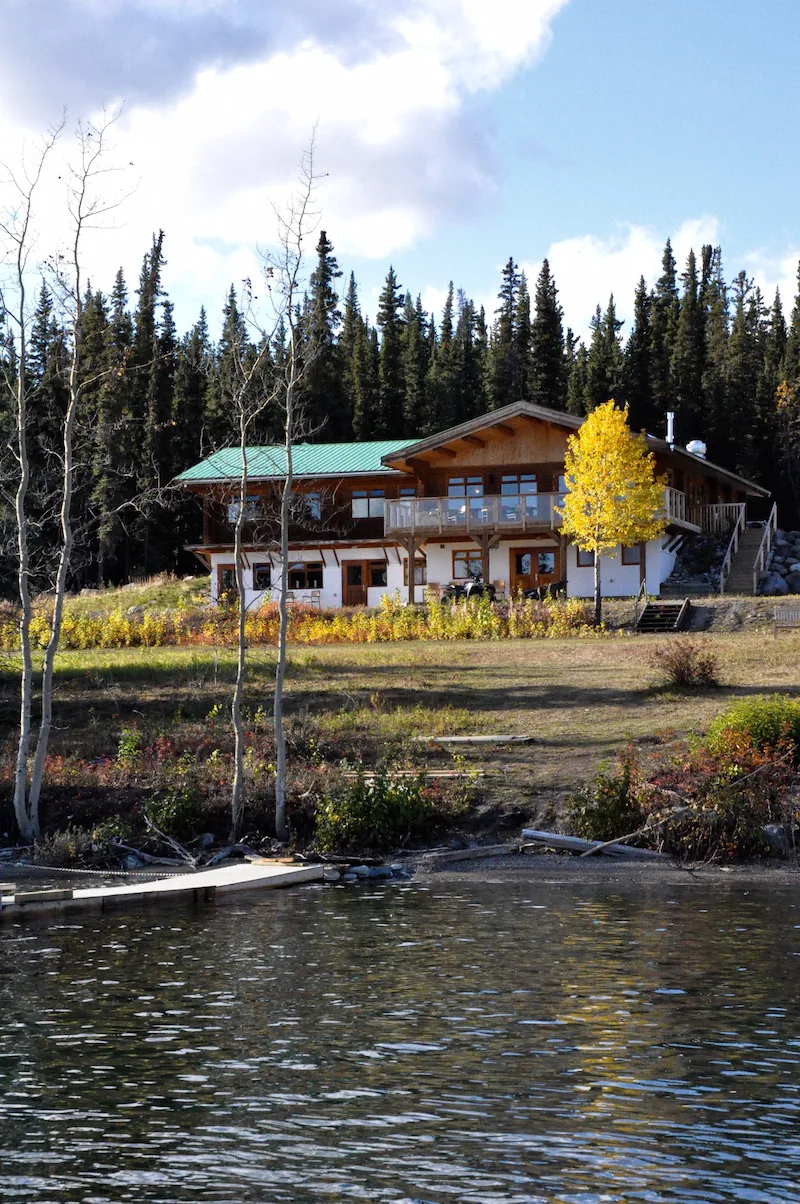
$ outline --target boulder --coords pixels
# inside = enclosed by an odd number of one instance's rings
[[[349,872],[357,878],[365,879],[370,877],[370,868],[365,865],[358,865],[354,866],[351,866]]]
[[[771,824],[764,827],[763,831],[768,845],[771,856],[786,857],[793,849],[793,836],[791,824]]]
[[[791,572],[786,578],[786,582],[789,592],[796,594],[800,593],[800,572]]]
[[[370,868],[369,875],[370,879],[387,879],[392,877],[392,869],[388,866],[377,866]]]
[[[358,877],[352,873],[346,873],[341,876],[341,881],[344,882],[350,883],[358,881]]]
[[[800,562],[795,561],[788,565],[788,569],[789,573],[800,573]]]
[[[789,593],[789,588],[786,582],[780,574],[776,573],[769,573],[761,588],[761,592],[766,596],[774,596],[785,595]]]
[[[326,882],[338,882],[342,876],[340,872],[331,866],[326,866],[323,871],[323,880]]]

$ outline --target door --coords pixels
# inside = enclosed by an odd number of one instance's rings
[[[530,589],[549,586],[561,580],[560,547],[511,549],[512,563],[511,586],[513,595],[520,590],[525,591]]]
[[[345,561],[342,566],[343,576],[343,605],[348,606],[359,606],[367,604],[367,591],[365,565],[361,562],[353,561]]]

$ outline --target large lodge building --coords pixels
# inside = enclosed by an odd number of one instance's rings
[[[442,586],[479,574],[504,592],[561,583],[569,596],[589,597],[593,591],[593,560],[562,536],[556,507],[565,489],[563,469],[568,436],[580,427],[582,419],[521,401],[421,440],[295,445],[293,449],[294,506],[290,537],[289,589],[293,599],[327,607],[378,605],[383,595],[398,592],[420,603],[428,586]],[[668,524],[664,536],[601,558],[601,581],[605,596],[633,596],[644,582],[648,594],[657,595],[674,566],[677,550],[688,533],[729,530],[747,499],[768,497],[767,491],[681,447],[648,434],[658,473],[667,477],[664,506]],[[203,499],[203,539],[190,549],[210,568],[213,599],[235,586],[233,546],[242,466],[239,449],[224,449],[182,473],[177,481]],[[277,496],[286,472],[285,449],[269,446],[249,449],[244,556],[245,602],[250,607],[275,596],[280,577],[275,516]]]

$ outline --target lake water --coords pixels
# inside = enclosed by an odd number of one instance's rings
[[[360,1201],[430,1202],[777,1201],[800,1200],[800,909],[793,889],[637,886],[621,894],[585,883],[484,885],[467,881],[456,885],[304,888],[200,912],[185,908],[0,927],[0,1196],[4,1202]]]

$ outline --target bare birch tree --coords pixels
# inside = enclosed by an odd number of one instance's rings
[[[303,362],[296,307],[304,261],[303,242],[313,230],[317,216],[312,207],[317,180],[314,169],[314,137],[301,158],[298,189],[285,210],[275,209],[279,230],[279,252],[265,257],[265,281],[274,319],[269,331],[253,318],[252,304],[247,315],[260,335],[259,351],[248,368],[239,348],[237,354],[238,383],[234,395],[241,460],[234,537],[234,556],[237,592],[239,599],[236,677],[230,710],[234,735],[234,769],[231,805],[231,842],[240,836],[245,803],[245,758],[242,704],[246,673],[246,626],[244,532],[248,519],[249,470],[248,459],[248,436],[257,418],[269,407],[280,412],[285,460],[277,521],[280,570],[278,598],[279,630],[273,702],[273,723],[276,748],[275,803],[275,832],[280,841],[287,837],[286,802],[287,761],[283,706],[287,648],[289,532],[295,506],[294,491],[293,446],[301,436],[310,434],[298,392],[307,364]],[[271,365],[270,351],[276,332],[283,323],[289,332],[286,360],[280,365]],[[271,377],[269,388],[263,388],[263,378],[268,371]]]
[[[49,131],[40,148],[32,171],[7,172],[13,200],[9,213],[0,223],[12,263],[10,286],[16,299],[10,311],[4,294],[0,300],[6,312],[12,312],[15,320],[16,380],[5,383],[15,391],[16,437],[14,452],[20,474],[15,501],[20,609],[20,718],[14,792],[14,812],[23,842],[32,842],[40,836],[39,803],[52,724],[54,664],[60,641],[64,600],[74,545],[71,512],[75,468],[74,425],[83,390],[89,382],[82,378],[82,245],[85,233],[120,203],[120,198],[110,201],[97,195],[97,182],[111,170],[104,162],[108,132],[116,118],[110,117],[97,124],[79,123],[76,131],[77,161],[67,165],[66,202],[71,227],[68,251],[51,256],[48,267],[69,322],[70,346],[66,410],[62,420],[61,481],[58,508],[59,542],[50,634],[43,658],[41,680],[41,712],[30,779],[28,775],[31,751],[34,672],[31,639],[32,604],[28,514],[25,506],[30,482],[27,431],[31,416],[26,375],[29,318],[27,296],[30,257],[34,249],[34,205],[46,164],[64,128],[64,121]]]

